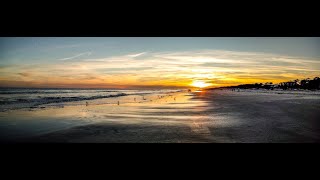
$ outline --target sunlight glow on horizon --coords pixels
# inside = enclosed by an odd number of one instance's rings
[[[207,87],[211,85],[210,83],[207,83],[203,81],[195,80],[197,81],[194,81],[191,85],[191,86],[201,88]]]

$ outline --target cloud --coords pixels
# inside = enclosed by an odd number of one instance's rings
[[[84,55],[88,56],[92,54],[91,52],[83,52],[85,53],[81,53],[74,56],[60,59],[58,60],[63,61],[69,60],[82,56],[86,56]]]
[[[146,55],[146,52],[142,52],[142,53],[135,54],[127,55],[129,57],[133,57],[133,58],[144,55],[145,53]]]
[[[32,75],[32,73],[25,72],[19,73],[18,74],[22,76],[27,77]]]
[[[64,63],[51,64],[50,66],[43,64],[34,65],[26,64],[17,66],[3,67],[0,66],[0,75],[3,80],[19,80],[23,79],[30,80],[40,83],[75,84],[87,83],[90,85],[94,84],[103,86],[109,84],[134,86],[138,84],[142,86],[154,85],[157,86],[165,85],[176,86],[184,86],[188,85],[194,80],[199,80],[219,85],[226,85],[257,82],[290,80],[295,78],[312,77],[320,72],[320,59],[314,59],[299,57],[285,56],[281,55],[255,52],[245,52],[214,50],[199,50],[197,51],[165,52],[150,52],[145,56],[146,52],[134,54],[99,58],[84,58],[80,61],[67,61],[78,57],[89,56],[92,52],[86,52],[70,57],[61,59]],[[144,56],[138,61],[134,58]],[[23,74],[29,72],[33,74]]]

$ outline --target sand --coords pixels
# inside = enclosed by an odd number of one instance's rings
[[[30,137],[17,139],[11,142],[63,143],[297,143],[320,142],[320,98],[318,94],[298,93],[283,93],[281,94],[272,92],[246,91],[235,92],[227,90],[213,90],[204,92],[184,93],[175,94],[176,100],[171,96],[167,96],[163,98],[141,103],[113,105],[105,105],[82,107],[83,108],[92,108],[87,110],[87,114],[83,119],[92,121],[80,125],[76,123],[72,126]],[[60,110],[70,112],[72,111],[65,108]],[[74,113],[70,113],[70,117],[74,117]],[[78,115],[80,110],[74,110]],[[64,117],[60,119],[68,119],[68,117]],[[74,109],[79,109],[79,107],[74,107]],[[110,111],[111,107],[115,108]]]

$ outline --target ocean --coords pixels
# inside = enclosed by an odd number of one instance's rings
[[[26,108],[43,108],[47,106],[59,106],[82,104],[88,102],[95,104],[99,104],[110,103],[109,101],[100,101],[104,99],[125,96],[142,96],[149,94],[162,94],[173,92],[177,92],[181,90],[164,89],[158,90],[125,90],[103,89],[57,89],[53,88],[47,89],[23,88],[0,88],[0,112],[11,110]]]

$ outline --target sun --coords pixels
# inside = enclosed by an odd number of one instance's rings
[[[202,88],[207,87],[211,85],[210,83],[206,83],[205,81],[197,80],[196,81],[192,81],[194,82],[190,85],[195,87]]]

